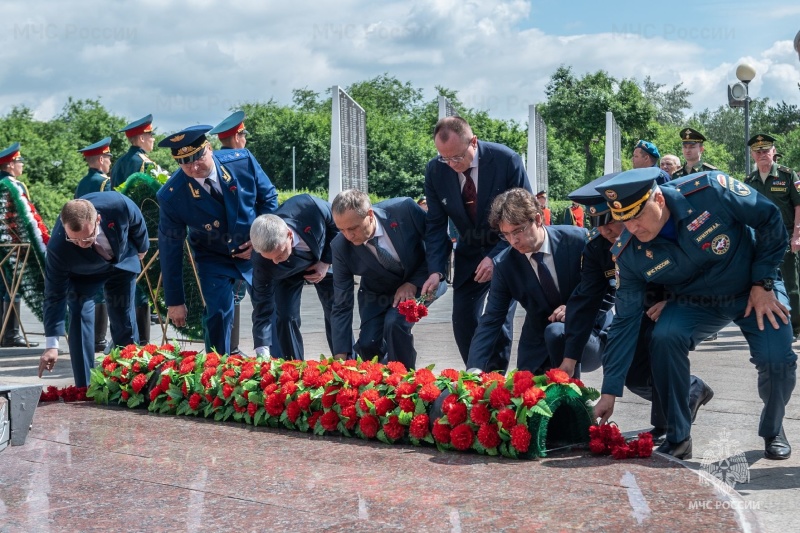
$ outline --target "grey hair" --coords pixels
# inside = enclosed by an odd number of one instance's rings
[[[351,189],[340,192],[335,198],[332,203],[332,212],[338,215],[342,215],[350,210],[354,210],[361,218],[365,218],[372,206],[368,195],[365,193],[356,189]]]
[[[273,251],[285,241],[287,237],[289,229],[285,221],[276,215],[266,214],[256,218],[250,228],[250,238],[253,249],[259,253],[265,252],[268,253]]]

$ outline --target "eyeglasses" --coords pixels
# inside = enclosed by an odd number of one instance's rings
[[[532,221],[529,220],[528,223],[513,231],[509,233],[505,233],[501,232],[499,234],[500,239],[504,241],[509,241],[512,239],[514,239],[527,230],[530,225]]]
[[[472,144],[474,137],[468,143],[466,149],[459,155],[451,157],[445,157],[441,155],[437,156],[438,161],[446,164],[453,163],[458,163],[462,162],[465,158]]]
[[[95,242],[97,235],[97,230],[98,226],[96,222],[94,229],[92,233],[89,237],[85,238],[73,239],[66,237],[65,240],[70,243],[77,245],[86,244],[92,244]]]

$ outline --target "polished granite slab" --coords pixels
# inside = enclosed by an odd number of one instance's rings
[[[622,461],[592,456],[585,450],[560,451],[540,461],[517,461],[407,446],[392,446],[343,437],[317,437],[292,431],[251,427],[192,418],[152,415],[144,411],[101,407],[88,403],[39,405],[26,444],[0,452],[0,533],[64,531],[456,531],[759,531],[758,522],[736,494],[729,495],[710,485],[701,483],[696,473],[663,457]]]

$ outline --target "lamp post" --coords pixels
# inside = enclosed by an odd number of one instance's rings
[[[749,88],[749,83],[755,78],[756,72],[754,68],[749,63],[741,63],[736,70],[736,76],[742,83],[744,87],[744,105],[745,127],[745,176],[749,175],[751,170],[750,153],[747,143],[750,137],[749,130],[749,109],[750,105]]]

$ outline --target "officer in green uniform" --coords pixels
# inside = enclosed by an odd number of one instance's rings
[[[20,335],[19,323],[20,311],[20,296],[16,294],[13,305],[7,292],[5,283],[0,283],[0,298],[3,302],[3,313],[0,317],[0,320],[8,314],[8,320],[6,324],[5,334],[0,342],[1,347],[37,347],[38,343],[26,343],[25,339]],[[15,185],[20,194],[30,199],[26,185],[17,179],[22,174],[25,160],[21,155],[19,143],[15,143],[0,152],[0,181],[9,181]],[[9,314],[10,307],[14,307],[14,311]]]
[[[626,229],[612,249],[616,257],[619,280],[616,295],[616,315],[608,333],[601,396],[594,413],[604,424],[613,412],[616,397],[620,395],[634,353],[648,282],[663,284],[670,296],[654,326],[650,346],[655,389],[664,404],[667,420],[667,440],[656,451],[683,459],[692,457],[691,416],[688,394],[690,381],[689,351],[705,338],[733,322],[739,326],[750,347],[751,360],[758,371],[757,387],[763,404],[758,434],[765,439],[765,456],[770,459],[787,459],[792,452],[781,423],[796,382],[796,356],[791,346],[788,299],[777,271],[789,241],[776,206],[750,187],[718,171],[691,175],[657,186],[658,168],[628,170],[596,188],[607,200],[613,217],[624,222]]]
[[[111,156],[110,149],[111,137],[106,137],[100,141],[78,150],[84,157],[89,169],[88,173],[81,179],[76,189],[74,197],[76,199],[93,192],[111,191],[110,184],[110,178],[108,174],[111,167]]]
[[[111,156],[110,149],[111,137],[107,137],[78,151],[84,156],[89,169],[88,173],[80,181],[76,189],[74,198],[77,199],[90,193],[107,191],[111,191],[111,179],[108,175],[111,165]],[[108,346],[106,338],[106,332],[108,328],[108,319],[107,306],[102,288],[95,297],[95,352],[104,352]]]
[[[115,189],[126,181],[129,176],[135,173],[147,173],[151,169],[160,167],[146,155],[153,150],[155,138],[152,126],[153,116],[150,114],[127,125],[117,132],[124,132],[131,146],[126,153],[119,158],[111,170],[111,177],[112,189]]]
[[[700,160],[704,151],[704,142],[706,139],[699,131],[687,127],[681,131],[682,150],[685,161],[684,166],[677,170],[672,176],[673,180],[690,174],[717,169],[713,166]]]
[[[791,239],[780,267],[781,273],[791,305],[791,318],[794,340],[800,335],[800,289],[798,285],[798,257],[797,253],[800,249],[800,179],[793,170],[774,162],[776,151],[774,144],[776,139],[766,134],[757,134],[748,141],[752,157],[758,167],[746,178],[745,183],[771,200],[780,209],[782,220]]]

